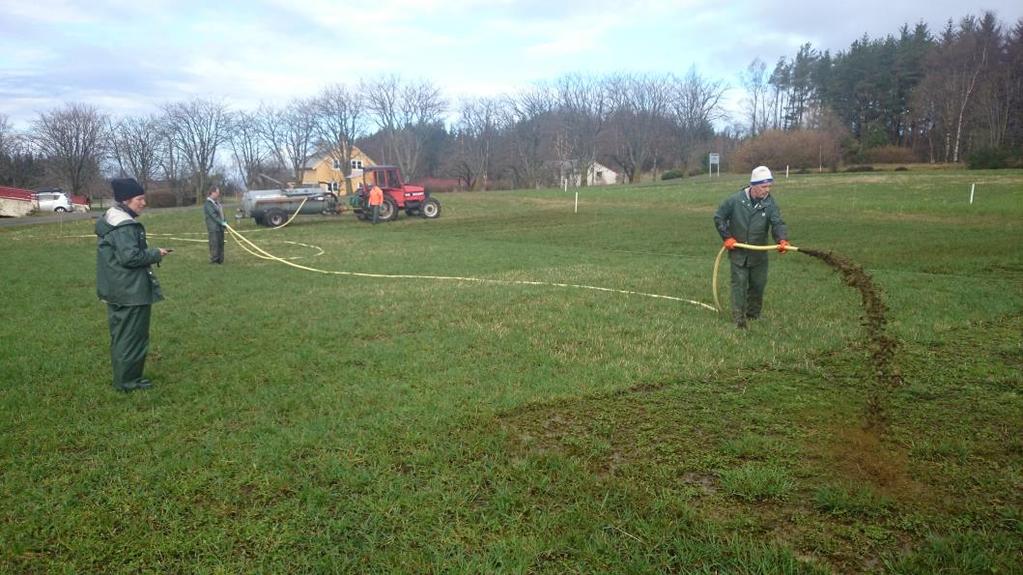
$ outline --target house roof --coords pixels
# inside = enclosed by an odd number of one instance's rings
[[[320,163],[326,160],[331,159],[331,155],[329,151],[323,151],[309,158],[303,168],[303,169],[312,170],[316,168]],[[357,146],[353,146],[353,158],[360,155],[368,159],[370,158]]]

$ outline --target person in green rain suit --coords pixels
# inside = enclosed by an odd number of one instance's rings
[[[144,226],[136,219],[146,206],[143,188],[132,178],[113,179],[111,184],[116,205],[110,208],[96,223],[95,232],[98,238],[97,257],[97,296],[107,304],[114,388],[126,392],[152,387],[151,381],[142,376],[148,349],[151,305],[163,299],[159,284],[151,268],[152,264],[159,264],[171,250],[162,248],[148,248]]]
[[[724,241],[724,247],[728,250],[731,264],[731,297],[733,321],[739,329],[746,329],[747,321],[759,318],[768,277],[768,252],[737,248],[735,244],[766,245],[769,230],[778,245],[778,251],[784,253],[789,246],[787,229],[778,206],[770,195],[773,178],[769,168],[759,165],[751,172],[750,185],[725,199],[714,214],[715,228]]]

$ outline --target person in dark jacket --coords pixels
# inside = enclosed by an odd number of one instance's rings
[[[163,299],[159,284],[151,268],[152,264],[158,264],[172,250],[161,248],[148,248],[144,226],[136,219],[146,206],[143,188],[131,177],[111,181],[115,203],[96,223],[95,232],[98,237],[97,254],[97,296],[107,304],[114,388],[127,392],[151,387],[151,382],[142,376],[148,349],[151,305]]]
[[[733,320],[738,328],[745,329],[749,320],[754,320],[760,317],[768,275],[768,252],[737,248],[734,244],[766,245],[769,231],[783,254],[789,245],[786,225],[782,218],[780,210],[770,194],[773,177],[767,166],[759,166],[751,172],[750,185],[725,199],[714,215],[715,226],[729,252],[731,266],[731,299]]]
[[[204,205],[205,224],[207,229],[211,264],[223,264],[224,258],[224,231],[227,224],[220,201],[220,191],[218,186],[212,186]]]

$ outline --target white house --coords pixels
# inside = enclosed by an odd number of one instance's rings
[[[556,163],[556,169],[558,170],[560,187],[580,187],[583,182],[580,167],[582,162],[577,160],[570,160]],[[585,181],[587,186],[593,186],[610,185],[618,183],[619,179],[618,173],[603,165],[598,162],[593,162],[587,171]]]

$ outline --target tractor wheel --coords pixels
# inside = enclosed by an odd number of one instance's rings
[[[385,197],[383,204],[380,206],[379,221],[392,221],[397,219],[399,211],[397,204],[391,197]]]
[[[429,198],[421,205],[420,212],[424,218],[433,219],[439,217],[441,209],[440,204],[435,198]]]
[[[288,221],[288,214],[280,210],[268,210],[264,217],[266,224],[272,227],[279,227]]]

